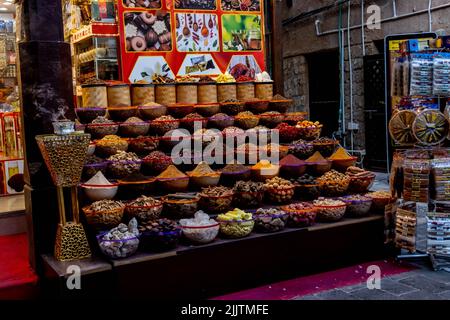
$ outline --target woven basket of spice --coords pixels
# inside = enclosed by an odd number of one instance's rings
[[[199,104],[216,103],[218,102],[217,91],[217,84],[214,82],[202,82],[200,81],[197,88],[198,102]]]

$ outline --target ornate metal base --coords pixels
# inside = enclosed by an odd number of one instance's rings
[[[57,231],[54,254],[56,259],[60,261],[66,261],[77,260],[91,257],[91,252],[84,229],[82,224],[71,222],[69,222],[65,224],[59,224]]]

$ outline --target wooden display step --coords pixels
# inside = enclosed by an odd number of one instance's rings
[[[309,228],[299,229],[287,229],[281,232],[270,234],[260,234],[254,233],[245,238],[232,240],[218,239],[209,245],[195,246],[182,244],[172,251],[161,253],[140,253],[125,259],[107,261],[97,257],[81,262],[83,290],[66,290],[66,268],[68,264],[55,261],[51,256],[43,256],[46,277],[45,282],[46,288],[51,288],[50,292],[58,296],[71,296],[96,297],[107,292],[110,297],[118,298],[123,297],[129,298],[180,299],[188,297],[192,299],[203,299],[309,274],[314,274],[382,258],[384,245],[384,216],[374,215],[369,217],[354,219],[345,219],[337,223],[319,224]]]

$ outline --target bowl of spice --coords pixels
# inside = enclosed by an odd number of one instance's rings
[[[153,151],[157,150],[159,146],[159,138],[155,136],[138,136],[138,137],[131,139],[128,140],[129,147],[129,151],[135,153],[139,155],[146,155]]]
[[[159,218],[163,209],[163,205],[162,201],[157,200],[151,197],[145,196],[144,195],[126,204],[125,211],[125,216],[129,219],[136,218],[139,223],[146,223]]]
[[[294,228],[303,228],[311,226],[315,224],[317,214],[317,210],[313,204],[305,202],[298,203],[294,203],[283,207],[281,209],[288,214],[288,226]]]
[[[85,183],[80,185],[84,191],[87,197],[93,202],[103,200],[109,200],[113,199],[116,195],[118,190],[118,183],[112,183],[106,179],[102,172],[98,171],[94,176]]]
[[[140,236],[140,244],[139,249],[145,252],[162,252],[171,250],[176,248],[178,244],[182,234],[180,227],[177,222],[167,219],[159,219],[141,225],[139,228]]]
[[[121,222],[123,218],[125,206],[122,202],[110,200],[100,200],[102,201],[97,201],[88,206],[84,207],[82,210],[86,218],[87,223],[95,229],[99,231],[107,230],[117,226]]]
[[[191,140],[191,136],[186,130],[182,129],[175,129],[167,132],[164,136],[160,138],[160,143],[161,149],[170,153],[174,147],[184,140],[187,139]]]
[[[382,190],[378,190],[380,191],[371,192],[366,194],[365,196],[371,198],[372,200],[372,210],[377,213],[384,213],[385,211],[385,207],[391,203],[395,202],[396,198],[392,196],[392,194],[388,191]]]
[[[220,104],[216,104],[212,103],[213,104],[207,104],[195,105],[194,110],[194,111],[198,113],[204,117],[210,117],[214,115],[219,113],[221,109],[220,106]]]
[[[235,116],[235,125],[240,128],[245,130],[253,128],[257,126],[259,122],[259,117],[255,116],[252,112],[248,111],[244,111]]]
[[[286,113],[284,118],[284,122],[290,125],[291,125],[295,126],[298,123],[305,120],[307,116],[307,113],[305,112],[289,112],[291,113]]]
[[[294,195],[295,187],[290,181],[283,179],[279,177],[274,178],[269,180],[265,182],[264,186],[266,193],[267,198],[270,202],[275,203],[285,203],[290,201]]]
[[[85,132],[91,134],[92,138],[96,139],[100,139],[106,136],[110,135],[114,135],[118,132],[119,128],[119,125],[103,116],[99,116],[90,123],[91,124],[86,125]]]
[[[153,151],[142,159],[142,170],[144,174],[151,175],[157,175],[166,170],[169,166],[173,164],[171,157],[160,151]]]
[[[245,101],[245,108],[250,111],[257,114],[263,113],[268,110],[269,106],[269,101],[267,100],[262,100],[257,98],[253,98],[255,99],[252,99]]]
[[[331,170],[323,175],[317,179],[321,192],[324,195],[333,197],[334,196],[341,196],[347,192],[350,182],[350,178],[344,174],[338,172],[334,170]]]
[[[193,132],[195,128],[196,129],[206,128],[206,127],[208,123],[208,118],[206,118],[199,114],[195,112],[194,112],[187,115],[181,119],[180,124],[181,127],[186,129],[191,132]]]
[[[129,106],[127,107],[109,107],[108,109],[108,113],[111,118],[116,121],[124,121],[129,118],[137,116],[138,108],[134,106]]]
[[[244,181],[238,181],[235,185],[233,189],[234,192],[233,203],[235,207],[244,208],[255,208],[260,207],[263,201],[264,197],[264,185],[262,182]]]
[[[311,141],[315,140],[319,138],[323,127],[323,125],[316,121],[317,122],[307,121],[309,120],[304,120],[298,123],[297,123],[296,127],[299,131],[299,138],[304,140]]]
[[[149,130],[150,126],[150,124],[137,117],[130,117],[124,122],[120,124],[120,134],[123,136],[132,137],[143,136],[147,134]]]
[[[112,177],[116,179],[120,179],[139,172],[141,167],[141,162],[142,162],[136,154],[131,152],[118,151],[115,155],[110,156],[108,159],[109,163],[108,168],[108,172]]]
[[[182,228],[183,233],[184,237],[190,241],[195,244],[206,244],[214,241],[218,235],[220,227],[219,223],[212,219],[207,214],[202,211],[195,212],[195,217],[191,219],[181,219],[179,222]]]
[[[280,167],[277,165],[272,164],[270,161],[266,160],[261,160],[251,168],[252,180],[264,182],[264,181],[269,180],[279,175]]]
[[[220,183],[226,186],[234,186],[236,182],[241,181],[246,181],[250,180],[251,176],[251,169],[248,167],[244,165],[240,164],[228,164],[222,169]]]
[[[96,141],[96,154],[102,157],[108,157],[114,155],[120,151],[125,152],[127,151],[129,146],[127,140],[120,137],[116,135],[108,135],[103,138],[99,140]]]
[[[220,103],[221,111],[222,112],[228,115],[234,116],[245,110],[245,102],[241,102],[237,100],[233,99],[229,99],[224,102]]]
[[[142,175],[139,171],[126,176],[121,179],[118,179],[119,187],[119,191],[117,197],[123,200],[128,200],[136,198],[136,196],[150,193],[154,191],[156,187],[154,178]]]
[[[355,165],[357,161],[357,157],[351,156],[343,147],[339,147],[333,154],[333,155],[328,158],[328,159],[333,161],[332,167],[337,170],[341,172],[345,172],[346,171],[348,167],[355,166]]]
[[[85,124],[90,123],[98,117],[104,117],[106,114],[106,108],[95,108],[88,107],[86,108],[77,108],[75,109],[76,113],[77,116],[80,121],[80,122]]]
[[[275,130],[279,130],[278,131],[280,142],[286,143],[290,143],[295,140],[299,139],[299,129],[286,123],[280,123],[275,129]]]
[[[344,216],[346,212],[347,207],[346,203],[340,200],[336,200],[323,198],[320,198],[314,201],[314,205],[317,210],[318,217],[320,221],[327,222],[335,222],[341,220]]]
[[[88,156],[87,158],[84,166],[82,175],[84,179],[89,179],[99,172],[101,172],[105,175],[108,166],[108,162],[101,158],[94,155],[92,156]]]
[[[200,198],[196,194],[184,193],[178,193],[174,194],[170,194],[162,198],[164,205],[164,211],[163,209],[164,216],[168,217],[172,219],[190,218],[194,216],[198,209],[198,203]]]
[[[170,165],[169,167],[156,177],[157,180],[164,190],[171,192],[181,192],[187,190],[189,183],[189,176],[178,170],[176,166]]]
[[[273,97],[271,101],[270,99],[269,105],[269,109],[275,111],[282,113],[286,113],[291,106],[293,106],[293,100],[285,98],[284,96],[278,94],[274,96]]]
[[[202,188],[202,190],[199,194],[200,198],[199,204],[201,209],[211,214],[221,213],[225,212],[230,209],[233,199],[233,190],[223,186],[216,186],[214,187],[210,187]]]
[[[281,231],[285,228],[288,216],[285,211],[275,208],[260,208],[253,214],[254,222],[255,223],[254,230],[260,233],[272,233]]]
[[[326,137],[322,137],[313,141],[314,150],[318,152],[324,157],[329,157],[333,154],[336,149],[336,148],[339,143],[337,140],[331,139]]]
[[[281,145],[274,143],[268,143],[268,144],[260,146],[260,150],[263,152],[269,157],[273,159],[281,159],[288,155],[289,149],[289,147],[285,145]]]
[[[306,170],[306,167],[305,162],[299,159],[293,155],[291,154],[286,155],[288,156],[283,157],[280,161],[280,175],[286,178],[289,178],[298,177],[304,174]]]
[[[347,204],[347,213],[349,216],[356,217],[360,217],[367,216],[370,212],[370,211],[372,204],[372,198],[363,196],[361,195],[351,195],[344,197],[340,198],[340,201],[341,200]]]
[[[190,178],[190,182],[194,187],[201,188],[211,186],[215,186],[219,183],[221,174],[211,169],[207,162],[201,161],[192,172],[187,172],[187,174]]]
[[[179,120],[178,120],[173,117],[169,115],[165,115],[157,118],[150,123],[150,131],[154,134],[160,136],[162,136],[169,131],[172,130],[178,129],[180,124]]]
[[[312,156],[305,160],[305,162],[308,168],[308,171],[312,174],[318,176],[320,176],[331,170],[332,165],[332,161],[327,159],[322,156],[320,152],[316,151]]]
[[[312,143],[307,141],[303,140],[300,139],[291,143],[289,146],[289,153],[290,153],[294,155],[298,158],[302,160],[306,160],[307,159],[314,154],[314,147]]]
[[[314,177],[308,174],[304,174],[304,175],[298,178],[291,179],[291,181],[295,186],[295,198],[300,200],[309,201],[317,199],[320,195],[320,188]]]
[[[376,176],[373,172],[369,171],[357,167],[348,167],[346,171],[346,175],[350,177],[350,181],[349,190],[350,192],[359,193],[364,193],[368,191],[372,185],[374,181]]]
[[[250,235],[253,230],[254,226],[254,222],[252,214],[241,210],[237,208],[231,211],[230,211],[225,214],[218,215],[217,220],[220,225],[220,232],[224,237],[229,238],[242,238]]]
[[[171,104],[167,106],[168,112],[168,114],[174,117],[175,118],[180,119],[186,116],[194,111],[194,105],[192,104],[187,104],[177,103],[175,104]]]
[[[260,124],[269,128],[274,128],[283,122],[284,117],[285,116],[280,113],[276,111],[268,111],[270,112],[265,112],[260,115]]]
[[[151,103],[138,107],[139,115],[142,118],[148,120],[153,120],[165,115],[166,115],[167,111],[167,107],[157,103]]]
[[[234,117],[228,115],[224,113],[218,113],[209,118],[208,125],[211,128],[222,130],[226,128],[231,127],[234,125]]]
[[[252,138],[259,141],[260,145],[264,146],[264,145],[263,141],[267,143],[267,144],[271,142],[272,134],[272,130],[263,125],[259,125],[255,127],[246,131],[246,134],[251,140]]]

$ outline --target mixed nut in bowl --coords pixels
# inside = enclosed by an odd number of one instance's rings
[[[238,181],[235,185],[233,189],[234,194],[233,201],[234,206],[240,208],[255,208],[261,206],[264,198],[264,185],[262,182],[244,181]]]
[[[200,197],[199,205],[201,209],[211,214],[217,213],[221,213],[225,212],[230,209],[233,199],[233,190],[226,187],[220,186],[213,187],[202,188],[202,191],[198,194]]]
[[[130,118],[129,118],[124,122],[120,124],[119,130],[122,136],[133,137],[144,136],[149,132],[150,124],[137,117],[132,117]]]
[[[295,228],[302,228],[311,226],[315,223],[317,214],[317,209],[313,204],[305,202],[301,202],[299,203],[295,203],[285,206],[281,207],[282,210],[288,214],[287,222],[288,220],[288,226]]]
[[[146,155],[158,149],[159,143],[159,138],[155,136],[138,136],[138,137],[131,139],[128,140],[129,147],[128,148],[130,152],[133,152],[139,155]]]
[[[178,244],[181,237],[182,232],[178,224],[174,221],[167,219],[159,219],[141,225],[139,228],[140,236],[140,249],[145,252],[161,252],[168,251],[175,248]]]
[[[137,116],[137,111],[138,111],[137,107],[133,106],[128,106],[130,107],[109,107],[108,109],[108,113],[111,118],[116,121],[124,121],[129,118]]]
[[[142,162],[136,154],[131,152],[128,153],[123,151],[119,151],[114,155],[110,156],[108,159],[109,162],[108,171],[109,174],[116,179],[120,179],[139,172],[141,167],[141,162]]]
[[[290,181],[277,177],[275,177],[265,182],[264,186],[266,195],[270,202],[277,203],[285,203],[291,200],[294,194],[295,187]]]
[[[178,120],[173,117],[169,115],[164,115],[150,122],[150,132],[151,132],[156,135],[162,136],[168,132],[169,131],[179,128],[180,124],[179,120]]]
[[[239,209],[235,209],[232,211],[230,211],[225,214],[218,215],[217,220],[220,225],[220,231],[223,236],[229,238],[242,238],[250,235],[253,230],[254,226],[254,222],[252,214],[243,211]]]
[[[160,151],[153,151],[142,159],[142,170],[144,174],[153,175],[157,175],[166,170],[170,165],[174,165],[171,157]]]
[[[195,244],[206,244],[211,242],[215,240],[218,235],[220,227],[219,223],[212,219],[206,214],[202,211],[197,211],[193,219],[181,219],[179,222],[181,226],[184,237],[190,241]]]
[[[346,212],[347,207],[346,203],[340,200],[327,199],[323,198],[319,198],[319,199],[314,201],[314,206],[317,210],[318,219],[324,222],[333,222],[341,220],[344,216]]]
[[[328,196],[341,196],[347,192],[350,182],[350,178],[344,174],[338,172],[334,170],[331,170],[320,177],[316,180],[320,188],[322,194]]]
[[[347,213],[351,216],[356,217],[360,217],[368,215],[370,211],[372,204],[372,198],[359,195],[351,195],[344,197],[340,198],[340,201],[341,200],[347,204]]]
[[[231,99],[224,102],[220,103],[221,111],[222,112],[228,115],[234,116],[245,110],[245,102],[241,102],[237,100]]]
[[[288,215],[282,210],[274,208],[267,209],[259,208],[253,215],[255,225],[254,227],[255,231],[262,233],[271,233],[280,231],[284,229],[286,225]]]
[[[379,191],[371,192],[366,194],[365,196],[371,198],[372,200],[372,210],[375,212],[384,213],[385,209],[386,206],[391,203],[397,200],[396,199],[396,198],[392,196],[392,195],[389,191],[385,191],[381,190]]]
[[[127,140],[123,139],[120,137],[116,135],[107,135],[101,139],[96,141],[96,154],[102,157],[108,157],[114,155],[120,151],[126,152],[128,149],[128,145],[129,147]]]
[[[174,219],[190,218],[194,216],[198,209],[198,203],[200,198],[194,194],[186,194],[179,193],[175,194],[170,194],[162,198],[164,204],[164,208],[163,212],[165,216],[169,218]]]
[[[124,213],[125,206],[122,202],[110,200],[100,200],[102,201],[97,201],[88,206],[85,207],[81,210],[83,211],[87,221],[87,223],[97,230],[101,231],[112,228],[116,226],[122,221]]]
[[[162,201],[157,200],[151,197],[142,196],[126,204],[125,211],[125,216],[129,219],[136,218],[139,223],[146,223],[153,220],[159,218],[163,209],[163,205]]]
[[[85,132],[91,134],[92,138],[95,139],[100,139],[104,137],[110,135],[116,135],[119,129],[119,125],[103,116],[100,116],[95,119],[89,124],[87,124],[85,128]]]
[[[112,259],[116,259],[125,258],[130,256],[134,254],[137,250],[139,246],[139,233],[136,220],[132,219],[129,223],[128,226],[124,224],[120,224],[116,227],[107,232],[102,233],[97,236],[97,241],[100,249],[103,254],[108,257]]]

